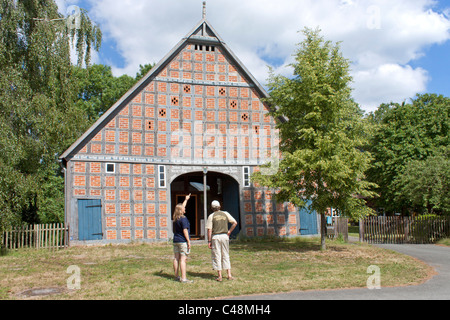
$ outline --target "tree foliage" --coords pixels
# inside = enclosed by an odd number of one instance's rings
[[[87,122],[90,124],[94,122],[123,96],[131,87],[151,70],[154,64],[140,65],[140,69],[135,78],[127,75],[116,77],[113,74],[110,66],[95,64],[86,68],[82,68],[78,66],[74,66],[74,76],[77,88],[77,108],[87,116]]]
[[[93,65],[86,68],[74,67],[74,74],[77,84],[78,89],[77,96],[77,107],[84,112],[87,118],[86,121],[91,124],[110,108],[118,99],[132,87],[135,81],[132,77],[124,75],[118,78],[114,77],[111,70],[111,67],[103,65]]]
[[[375,132],[370,143],[370,150],[374,158],[369,174],[370,180],[379,185],[380,198],[376,201],[378,207],[383,207],[390,213],[399,212],[409,214],[428,206],[425,199],[418,201],[417,196],[413,194],[413,190],[419,191],[418,186],[412,188],[413,180],[431,183],[432,179],[438,179],[438,172],[427,166],[442,164],[442,161],[448,161],[448,154],[450,119],[450,98],[434,94],[417,95],[410,103],[397,104],[399,103],[383,104],[375,113],[370,116],[370,121],[375,125]],[[431,197],[429,191],[420,196],[436,199],[435,195]],[[441,207],[434,200],[433,206]],[[436,184],[433,192],[440,187]],[[434,177],[430,176],[432,172],[428,170],[433,170]]]
[[[351,217],[360,217],[370,213],[362,197],[372,195],[370,191],[371,184],[365,180],[365,171],[369,168],[370,154],[361,148],[366,142],[364,131],[365,126],[362,116],[362,112],[352,98],[350,84],[352,80],[349,74],[349,62],[342,56],[339,46],[323,39],[320,35],[320,30],[304,29],[305,38],[295,55],[295,62],[291,65],[294,70],[294,76],[289,78],[272,73],[269,80],[270,104],[277,107],[271,113],[272,117],[285,119],[277,124],[280,131],[282,159],[275,175],[255,174],[253,178],[259,183],[277,190],[277,200],[288,201],[300,207],[305,206],[308,199],[312,201],[310,208],[322,215],[322,222],[328,208],[332,207]],[[322,246],[325,248],[324,231],[322,227]]]
[[[74,42],[80,62],[90,63],[90,49],[99,49],[102,33],[89,19],[83,10],[80,19],[81,23],[76,29],[70,28],[65,18],[60,14],[54,1],[46,0],[0,0],[0,167],[0,229],[10,226],[26,218],[28,212],[38,206],[43,206],[36,211],[46,211],[47,196],[58,190],[61,197],[63,187],[56,187],[51,181],[55,178],[60,186],[62,179],[57,161],[58,155],[76,137],[83,131],[83,116],[74,107],[76,92],[73,80],[71,58],[71,46]]]
[[[435,214],[437,213],[450,215],[450,150],[448,146],[445,151],[436,155],[431,156],[425,160],[414,160],[407,163],[404,171],[397,180],[399,185],[399,195],[403,198],[409,199],[414,209],[420,213]]]

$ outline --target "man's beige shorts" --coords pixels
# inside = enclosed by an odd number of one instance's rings
[[[188,251],[188,247],[187,243],[173,243],[174,253],[175,254],[179,254],[187,256],[189,255]]]
[[[214,235],[212,238],[212,248],[211,253],[213,269],[214,270],[218,271],[231,269],[231,266],[229,252],[229,238],[227,234],[223,234],[221,235]]]

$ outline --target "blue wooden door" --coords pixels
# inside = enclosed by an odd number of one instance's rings
[[[300,209],[300,234],[303,235],[315,235],[319,233],[318,230],[317,216],[316,212],[311,212],[307,209]]]
[[[79,222],[78,226],[79,234],[79,241],[103,240],[102,221],[102,209],[101,200],[78,200],[78,218]]]

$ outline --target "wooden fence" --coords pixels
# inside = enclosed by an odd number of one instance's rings
[[[348,218],[338,217],[334,217],[333,219],[333,223],[331,226],[327,226],[327,236],[330,238],[337,238],[341,235],[344,241],[348,243],[348,228],[349,220]]]
[[[360,242],[391,244],[402,244],[406,243],[417,244],[426,244],[435,243],[443,238],[450,237],[450,217],[422,217],[369,217],[360,221]]]
[[[38,249],[56,249],[67,248],[68,244],[68,228],[63,224],[43,224],[39,225],[32,225],[26,226],[2,233],[0,240],[0,245],[7,249],[33,248]]]

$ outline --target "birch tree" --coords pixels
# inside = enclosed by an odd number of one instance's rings
[[[34,214],[39,214],[39,205],[45,203],[46,195],[56,192],[63,193],[62,178],[57,160],[58,156],[85,129],[84,118],[74,106],[77,91],[72,76],[71,48],[77,52],[79,64],[90,64],[90,50],[98,50],[101,42],[101,32],[82,9],[71,23],[59,12],[54,0],[0,0],[0,184],[0,229],[20,223],[23,213],[33,208]]]

